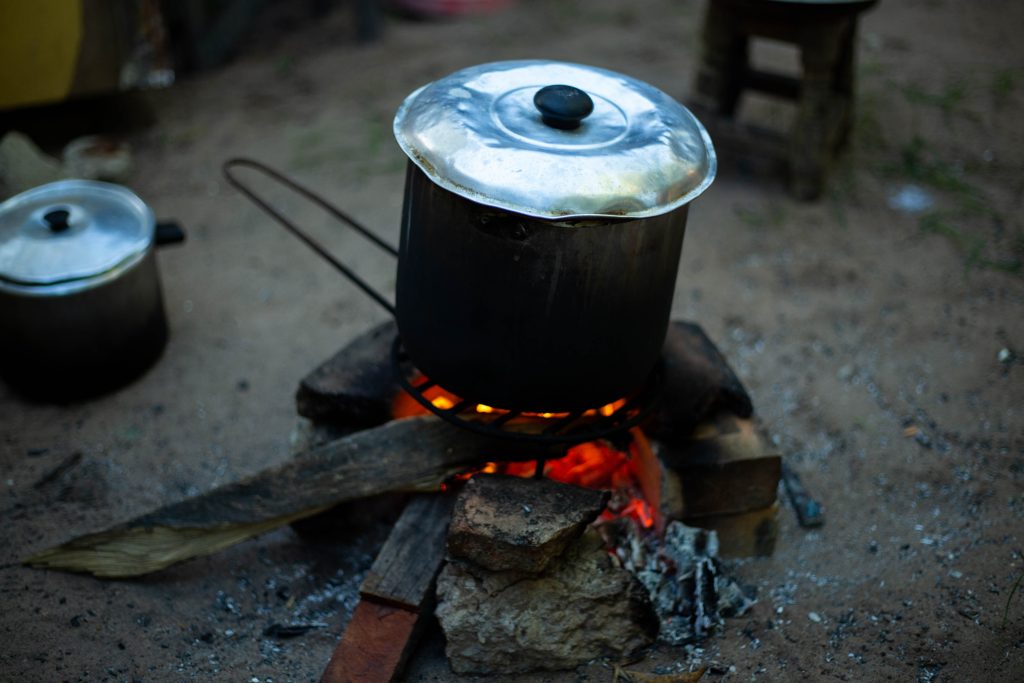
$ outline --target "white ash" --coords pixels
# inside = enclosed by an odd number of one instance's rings
[[[637,578],[647,591],[660,623],[659,640],[672,646],[701,640],[727,617],[741,616],[756,602],[734,579],[726,575],[718,556],[718,541],[716,532],[686,526],[677,520],[668,523],[662,541],[654,534],[642,531],[631,520],[623,520],[618,524],[606,528],[615,538],[609,539],[616,555],[624,567]]]

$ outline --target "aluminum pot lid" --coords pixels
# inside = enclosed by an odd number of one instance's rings
[[[538,218],[628,217],[643,218],[668,212],[696,198],[713,181],[717,161],[711,141],[703,125],[687,109],[666,94],[644,82],[611,71],[572,63],[531,60],[489,63],[461,70],[416,90],[401,104],[394,122],[394,134],[403,150],[435,184],[473,201]]]
[[[155,221],[152,211],[139,197],[123,186],[90,180],[63,180],[40,186],[17,195],[0,204],[0,281],[21,286],[45,286],[90,279],[109,273],[120,265],[141,257],[152,245]]]

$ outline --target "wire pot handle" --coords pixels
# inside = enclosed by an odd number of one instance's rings
[[[346,223],[367,239],[383,250],[397,258],[398,250],[339,209],[317,194],[281,173],[258,161],[249,158],[239,157],[227,160],[222,167],[223,174],[229,182],[260,208],[329,263],[375,301],[384,308],[394,317],[396,312],[394,305],[352,270],[335,257],[320,244],[259,196],[248,186],[240,181],[234,173],[235,169],[246,168],[258,171],[325,210],[340,221]]]

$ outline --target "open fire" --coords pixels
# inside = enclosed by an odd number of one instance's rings
[[[585,442],[571,446],[562,458],[520,462],[490,462],[457,475],[457,479],[466,480],[477,474],[501,474],[526,478],[538,476],[537,467],[543,467],[543,476],[558,482],[612,492],[612,497],[598,523],[627,518],[633,520],[640,528],[654,530],[660,535],[664,530],[664,521],[660,513],[661,480],[660,466],[648,440],[640,428],[631,428],[622,448],[606,440]],[[568,417],[569,413],[546,413],[524,412],[517,419],[516,427],[524,431],[541,432],[546,423]],[[427,414],[427,410],[403,391],[394,398],[393,413],[395,419]],[[445,410],[458,404],[461,399],[440,387],[434,386],[423,393],[435,407]],[[627,403],[624,398],[581,414],[582,418],[611,415]],[[473,410],[480,415],[502,414],[508,411],[478,403]],[[421,377],[414,383],[421,384],[427,380]]]

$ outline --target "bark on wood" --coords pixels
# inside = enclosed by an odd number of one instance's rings
[[[432,605],[433,587],[445,555],[444,538],[447,531],[453,500],[450,496],[423,494],[410,500],[377,557],[361,588],[362,597],[322,677],[322,683],[383,683],[394,680],[400,673],[408,656],[415,644],[420,628],[419,616]]]
[[[81,537],[25,560],[30,566],[92,573],[103,577],[121,577],[145,574],[195,556],[209,554],[266,531],[315,514],[338,503],[395,490],[433,490],[456,471],[491,460],[523,458],[523,453],[510,453],[508,444],[466,432],[432,417],[418,417],[393,422],[339,439],[249,478],[211,490],[205,494],[164,507],[107,530]]]
[[[668,442],[688,439],[697,425],[722,412],[727,412],[742,418],[750,417],[753,412],[752,401],[743,386],[722,355],[700,327],[693,323],[674,321],[669,327],[663,351],[665,370],[665,387],[660,410],[657,419],[647,426],[648,433],[654,438]]]

